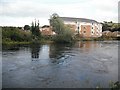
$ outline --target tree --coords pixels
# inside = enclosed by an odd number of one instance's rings
[[[24,28],[24,30],[30,30],[30,26],[29,25],[25,25]]]
[[[39,28],[39,20],[37,24],[36,23],[36,19],[34,24],[34,22],[32,22],[31,30],[33,37],[38,39],[39,37],[40,39],[41,34]]]
[[[68,43],[72,42],[73,38],[72,39],[73,35],[72,30],[70,29],[71,28],[65,25],[64,24],[63,22],[58,15],[59,14],[54,13],[54,15],[53,13],[50,19],[50,24],[52,27],[53,31],[55,31],[57,35],[55,36],[54,41],[57,42],[64,43]]]
[[[31,39],[31,33],[29,32],[25,32],[19,29],[19,27],[2,27],[2,38],[3,42],[9,41],[7,42],[12,41],[30,41]]]
[[[63,30],[65,29],[63,21],[60,19],[58,14],[54,13],[54,15],[53,13],[50,19],[50,24],[52,27],[53,31],[55,31],[55,33],[59,34],[63,34]]]
[[[119,27],[119,23],[113,23],[112,21],[108,22],[104,21],[104,23],[102,23],[103,27],[102,28],[103,31],[110,31],[114,32],[115,31],[119,31],[120,25]]]

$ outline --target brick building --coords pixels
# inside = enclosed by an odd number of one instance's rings
[[[98,22],[94,20],[82,18],[78,18],[64,17],[60,17],[61,20],[63,20],[64,24],[68,26],[73,30],[75,34],[79,34],[83,37],[98,37],[102,36],[102,24],[101,24]]]
[[[51,26],[47,25],[45,25],[41,27],[40,30],[42,35],[48,35],[46,36],[54,35],[55,34],[54,30],[53,32]]]

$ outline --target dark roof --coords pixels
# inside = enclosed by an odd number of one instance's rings
[[[74,21],[78,22],[76,21],[84,22],[95,23],[99,23],[97,21],[90,19],[83,18],[79,18],[67,17],[59,17],[64,21],[71,21],[76,22]]]
[[[49,28],[51,26],[47,25],[43,25],[45,26],[42,26],[42,28],[46,28],[45,27]]]

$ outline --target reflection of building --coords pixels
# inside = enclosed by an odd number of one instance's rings
[[[97,48],[98,46],[97,42],[87,41],[84,42],[80,41],[82,42],[77,42],[75,45],[75,47],[80,48],[84,51],[88,52],[89,51],[93,48]]]
[[[65,24],[71,28],[74,32],[75,34],[79,34],[78,33],[83,37],[98,37],[102,36],[102,24],[101,24],[98,22],[94,20],[82,18],[78,18],[64,17],[59,17],[63,20],[64,24]]]
[[[85,48],[89,49],[92,48],[92,44],[94,45],[94,44],[90,42],[88,41],[86,41],[84,45],[84,49]]]
[[[45,25],[43,26],[42,26],[40,30],[42,35],[54,35],[55,33],[55,31],[54,33],[49,25]]]

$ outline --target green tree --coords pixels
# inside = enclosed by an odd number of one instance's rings
[[[2,38],[3,42],[17,41],[30,41],[31,39],[31,33],[29,32],[25,32],[20,29],[17,27],[2,27]]]
[[[112,32],[116,31],[120,31],[120,27],[119,23],[113,23],[112,21],[108,22],[104,21],[104,23],[102,23],[103,27],[102,28],[103,31],[112,31]]]
[[[66,26],[66,24],[65,26],[63,22],[58,15],[59,14],[54,13],[54,15],[53,13],[50,19],[50,24],[52,27],[53,31],[57,32],[56,33],[56,37],[55,35],[54,40],[56,42],[65,43],[69,43],[73,41],[73,33],[71,29],[69,29],[71,28]]]
[[[52,26],[53,32],[54,30],[56,34],[63,34],[65,28],[64,25],[63,21],[60,19],[58,14],[55,13],[51,15],[53,16],[50,17],[50,25]]]
[[[39,39],[41,36],[41,34],[39,28],[39,20],[37,24],[36,25],[36,20],[34,24],[32,21],[31,31],[33,36],[33,38]]]

